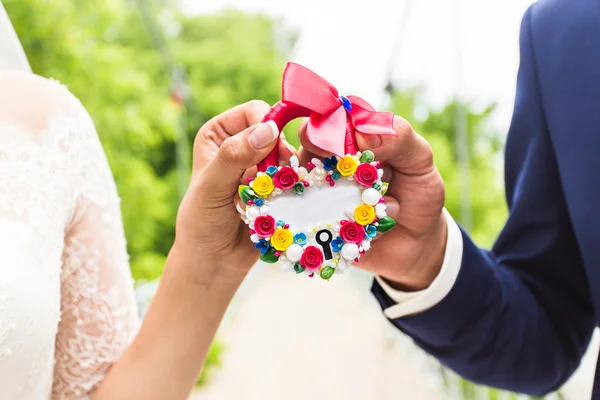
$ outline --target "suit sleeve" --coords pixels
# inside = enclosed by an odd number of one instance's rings
[[[492,250],[485,251],[477,247],[462,230],[463,246],[461,267],[453,287],[444,299],[422,313],[390,320],[396,327],[413,338],[416,343],[447,366],[474,382],[532,395],[542,395],[557,389],[576,369],[591,337],[594,325],[592,304],[585,272],[565,201],[554,151],[543,111],[531,33],[531,7],[523,19],[520,38],[521,56],[514,113],[506,145],[506,184],[509,218]],[[384,310],[396,304],[375,280],[372,290]]]

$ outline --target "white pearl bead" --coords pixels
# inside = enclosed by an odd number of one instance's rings
[[[260,237],[256,234],[252,234],[250,237],[251,241],[254,243],[258,243],[260,241]]]
[[[388,216],[387,215],[386,211],[387,207],[385,204],[381,203],[382,204],[377,204],[375,207],[375,211],[377,218],[382,218],[386,216]]]
[[[246,216],[250,221],[254,221],[260,214],[260,210],[256,207],[252,206],[253,207],[249,207],[246,211]]]
[[[371,246],[371,244],[370,240],[364,240],[361,245],[361,246],[365,252],[370,250]]]
[[[343,258],[350,261],[354,260],[359,254],[359,250],[357,244],[347,243],[342,248],[340,253]]]
[[[270,208],[266,205],[262,205],[260,209],[260,213],[261,215],[265,215],[269,214]]]
[[[317,179],[317,181],[323,181],[325,178],[327,173],[326,172],[323,168],[319,167],[315,167],[312,172],[314,175],[315,179]]]
[[[361,197],[363,202],[366,204],[371,205],[377,205],[381,197],[379,192],[375,189],[373,188],[369,188],[365,190],[364,190]]]
[[[303,251],[302,247],[297,244],[293,244],[288,247],[288,248],[285,253],[285,257],[292,262],[296,262],[299,261],[302,255]]]

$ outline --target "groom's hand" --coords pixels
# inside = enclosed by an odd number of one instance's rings
[[[384,181],[389,181],[389,188],[386,195],[388,207],[386,212],[398,223],[394,228],[373,242],[372,249],[363,256],[357,266],[382,276],[398,289],[409,290],[419,290],[428,287],[438,274],[444,257],[447,229],[445,219],[442,213],[445,197],[444,183],[433,161],[432,150],[426,140],[415,132],[407,121],[395,115],[394,126],[397,136],[369,136],[356,132],[357,142],[361,151],[372,150],[377,161],[381,161],[384,169]],[[305,162],[315,154],[326,156],[306,140],[306,124],[302,124],[299,134],[303,148],[300,151],[301,160]]]

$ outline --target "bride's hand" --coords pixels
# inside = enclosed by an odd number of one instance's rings
[[[269,109],[268,103],[260,101],[251,101],[231,109],[208,121],[199,131],[194,142],[194,155],[193,170],[190,185],[180,207],[177,219],[175,248],[185,247],[185,253],[198,258],[199,263],[197,267],[203,278],[208,278],[225,271],[245,274],[257,260],[259,255],[248,237],[246,225],[242,222],[234,204],[234,200],[242,177],[246,170],[251,169],[266,156],[274,148],[279,132],[273,123],[259,123]],[[283,138],[279,142],[279,154],[284,159],[289,159],[294,150]]]
[[[265,102],[253,101],[234,108],[212,119],[201,128],[194,143],[194,161],[191,181],[178,212],[176,227],[176,238],[166,263],[159,287],[145,316],[140,330],[133,343],[117,363],[113,365],[94,399],[187,399],[191,388],[197,379],[211,343],[228,305],[249,269],[257,261],[258,253],[250,240],[234,204],[240,179],[247,170],[251,169],[269,153],[277,143],[278,131],[269,124],[259,123],[270,108]],[[289,158],[294,150],[282,139],[279,150],[282,157]]]

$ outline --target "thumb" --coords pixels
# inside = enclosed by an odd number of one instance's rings
[[[223,142],[214,158],[203,172],[203,176],[202,182],[210,187],[217,195],[221,194],[229,196],[236,192],[239,184],[240,179],[245,170],[254,166],[267,156],[272,149],[276,146],[279,133],[277,126],[273,121],[267,121],[250,127],[239,133],[228,138]]]

